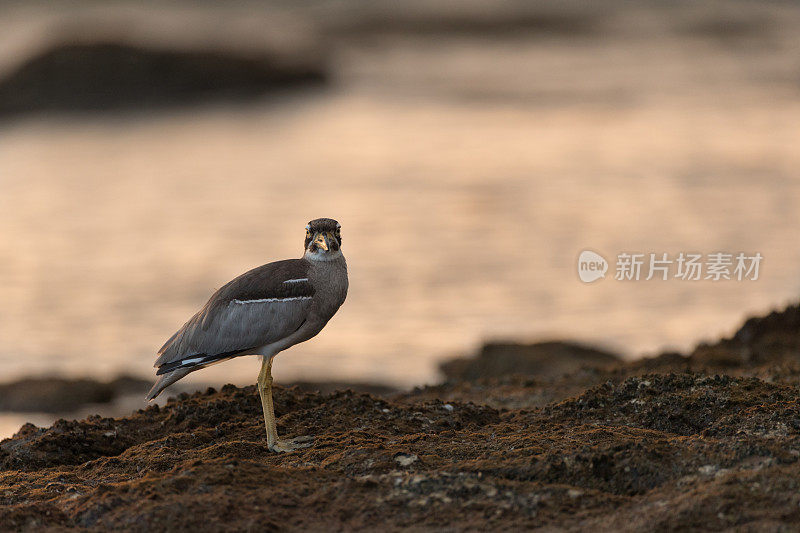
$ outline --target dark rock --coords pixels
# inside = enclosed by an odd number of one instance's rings
[[[71,111],[134,110],[191,104],[211,100],[236,100],[256,98],[276,89],[320,84],[326,79],[327,73],[322,59],[288,62],[267,53],[226,51],[219,49],[187,49],[143,46],[121,42],[61,43],[29,59],[16,69],[0,78],[0,116],[39,111]]]
[[[73,379],[56,377],[26,378],[13,382],[0,385],[0,411],[67,413],[74,411],[88,404],[107,404],[122,394],[147,390],[149,382],[128,376],[124,376],[107,383],[89,379]]]
[[[521,344],[495,342],[484,345],[477,357],[456,359],[444,363],[439,367],[449,380],[473,380],[514,374],[545,377],[552,377],[575,371],[583,367],[599,367],[619,362],[618,358],[609,352],[568,342],[544,342],[532,344]]]
[[[747,359],[760,362],[787,357],[800,360],[800,304],[793,304],[780,311],[774,311],[763,317],[753,317],[747,320],[737,332],[730,338],[724,339],[715,345],[720,348],[742,353]]]

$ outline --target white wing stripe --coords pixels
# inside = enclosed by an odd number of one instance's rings
[[[299,300],[309,300],[313,298],[310,296],[303,296],[301,297],[275,298],[261,299],[243,301],[236,299],[232,300],[233,303],[241,304],[242,305],[246,304],[259,303],[282,302],[294,301]]]
[[[300,278],[296,279],[292,279],[284,281],[283,283],[294,283],[307,282],[308,280],[308,278]]]

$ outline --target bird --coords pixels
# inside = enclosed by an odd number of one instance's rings
[[[272,393],[272,360],[280,352],[316,336],[345,302],[349,285],[346,261],[341,249],[341,226],[335,219],[319,218],[306,224],[305,251],[301,258],[278,261],[259,266],[237,277],[217,290],[202,308],[168,339],[159,351],[155,364],[157,380],[147,395],[147,401],[155,399],[164,389],[192,372],[240,356],[261,355],[261,368],[257,382],[265,421],[268,449],[272,452],[287,452],[310,446],[314,442],[312,437],[299,437],[289,440],[280,440],[277,434]]]

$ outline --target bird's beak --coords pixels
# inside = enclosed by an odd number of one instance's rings
[[[316,246],[326,251],[330,250],[329,249],[329,242],[327,233],[319,232],[321,233],[317,233],[313,242]]]

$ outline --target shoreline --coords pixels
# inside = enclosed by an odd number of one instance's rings
[[[535,527],[643,531],[698,527],[763,529],[800,523],[800,501],[792,489],[800,473],[800,413],[796,390],[800,382],[800,305],[749,320],[732,336],[684,355],[672,353],[630,362],[618,361],[601,352],[592,365],[583,351],[578,366],[559,373],[469,375],[487,362],[480,357],[449,365],[451,373],[443,384],[396,392],[311,391],[277,386],[274,401],[282,436],[315,435],[313,447],[287,454],[268,453],[256,388],[227,386],[170,398],[163,406],[154,405],[120,418],[92,416],[80,421],[60,420],[46,429],[27,424],[13,437],[0,442],[0,522],[16,529],[79,527],[133,529],[205,527],[222,523],[243,530],[271,527],[292,530],[401,528],[511,529]],[[494,360],[510,359],[515,351],[519,369],[547,367],[558,358],[569,359],[576,346],[561,342],[543,347],[496,345],[488,349]]]

